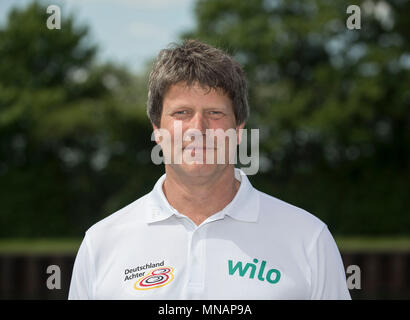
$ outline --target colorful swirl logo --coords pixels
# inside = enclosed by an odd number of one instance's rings
[[[134,289],[139,290],[145,290],[157,288],[164,286],[170,283],[174,278],[173,272],[175,268],[169,267],[162,267],[153,270],[146,276],[136,281],[134,285]]]

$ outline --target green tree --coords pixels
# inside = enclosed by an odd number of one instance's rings
[[[7,23],[0,31],[0,200],[2,207],[0,218],[0,237],[40,237],[82,235],[86,228],[108,214],[144,194],[158,175],[158,168],[149,165],[150,137],[151,132],[144,108],[146,93],[143,77],[135,77],[122,68],[110,64],[98,65],[95,61],[97,46],[90,44],[87,27],[77,25],[73,16],[63,17],[60,31],[46,29],[47,9],[35,1],[23,9],[15,9],[10,12]]]

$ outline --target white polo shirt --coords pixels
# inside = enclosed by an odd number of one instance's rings
[[[350,299],[342,260],[335,242],[326,225],[308,212],[255,189],[241,170],[235,168],[235,176],[241,182],[239,190],[232,201],[221,211],[212,215],[198,226],[187,217],[181,214],[169,204],[162,190],[165,174],[158,181],[151,192],[97,223],[87,230],[75,260],[68,299],[240,299]]]

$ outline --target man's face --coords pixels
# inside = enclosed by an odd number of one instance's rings
[[[236,150],[237,138],[234,142],[226,138],[219,139],[219,144],[216,137],[206,140],[207,129],[219,130],[214,132],[219,135],[229,129],[232,133],[236,129],[236,136],[239,137],[239,129],[243,128],[244,124],[236,126],[236,122],[231,99],[221,90],[216,90],[202,87],[197,84],[188,86],[184,83],[179,83],[170,87],[164,97],[163,102],[163,106],[159,128],[154,125],[154,129],[165,129],[170,133],[171,140],[168,144],[160,143],[163,150],[170,148],[174,160],[179,156],[183,163],[177,164],[173,161],[169,165],[179,174],[191,176],[208,176],[217,174],[227,166],[234,164],[229,164],[229,150]],[[174,148],[174,137],[182,132],[182,137],[178,137],[182,143],[182,149]],[[225,162],[220,164],[217,160],[218,149],[222,149],[225,155]],[[197,134],[192,140],[185,140],[195,130]],[[182,130],[180,131],[175,129],[179,125]],[[209,141],[214,141],[213,146]]]

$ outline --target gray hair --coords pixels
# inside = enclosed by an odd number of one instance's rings
[[[163,99],[170,86],[184,81],[188,86],[198,83],[203,87],[211,89],[222,89],[230,98],[232,102],[237,126],[246,121],[249,115],[248,96],[248,90],[244,72],[239,64],[230,56],[221,50],[196,40],[185,40],[181,46],[173,42],[167,49],[160,50],[149,77],[148,90],[147,113],[150,121],[159,128],[162,111]]]

